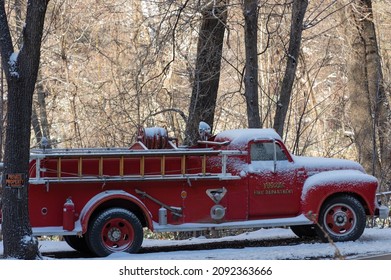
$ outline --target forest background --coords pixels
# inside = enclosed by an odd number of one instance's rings
[[[38,146],[43,135],[50,140],[52,147],[101,147],[126,146],[132,143],[138,126],[165,126],[174,137],[184,141],[192,92],[196,76],[197,45],[200,35],[200,27],[205,17],[218,18],[218,10],[223,4],[226,15],[217,95],[213,123],[213,132],[235,128],[248,127],[245,88],[245,73],[246,57],[243,3],[239,1],[155,1],[151,0],[73,1],[50,1],[47,12],[41,56],[41,64],[34,102],[32,147]],[[358,44],[368,44],[356,34],[361,27],[357,24],[372,16],[359,10],[359,4],[371,1],[319,0],[309,2],[304,17],[301,44],[283,137],[292,153],[300,154],[350,158],[361,161],[356,137],[360,130],[357,120],[359,113],[358,107],[375,106],[364,101],[357,106],[354,101],[362,98],[349,83],[365,78],[354,72],[355,63],[367,67],[365,59],[357,61]],[[286,67],[292,15],[292,1],[283,0],[257,2],[257,51],[258,71],[257,80],[260,127],[274,127],[274,120]],[[391,3],[387,0],[373,0],[373,17],[383,79],[365,83],[382,83],[388,101],[390,87],[391,17]],[[18,7],[22,1],[9,1],[8,10],[16,37],[24,9]],[[367,108],[367,130],[371,139],[366,143],[373,152],[374,108]],[[7,85],[2,77],[1,89],[4,113],[7,103]],[[365,96],[369,100],[376,97]],[[7,123],[3,116],[3,126]]]
[[[389,30],[391,23],[391,4],[389,0],[341,0],[293,1],[289,0],[245,1],[229,0],[195,1],[114,0],[110,1],[82,0],[52,1],[48,4],[41,54],[41,64],[34,97],[31,147],[37,147],[45,135],[52,147],[103,147],[128,146],[133,142],[138,126],[163,126],[181,142],[186,140],[186,127],[189,122],[199,124],[193,117],[207,108],[214,111],[208,117],[214,132],[235,128],[250,127],[275,127],[282,135],[293,154],[349,158],[362,162],[369,172],[384,180],[383,190],[388,190],[387,178],[391,165],[388,154],[391,148],[387,141],[389,120],[388,106],[391,82],[391,35]],[[303,13],[302,33],[300,39],[291,92],[282,131],[276,125],[276,112],[281,105],[284,83],[290,57],[294,8],[301,2],[307,3]],[[23,24],[25,1],[5,1],[14,42],[18,42]],[[249,17],[256,21],[255,45],[257,69],[254,76],[246,77],[246,58]],[[215,104],[198,107],[199,113],[194,113],[195,103],[190,104],[196,90],[201,96],[203,82],[216,87],[206,92]],[[205,23],[212,30],[206,40],[218,45],[221,51],[212,52],[210,43],[203,46],[211,56],[199,62],[201,44]],[[7,84],[2,73],[0,88],[2,127],[6,127]],[[365,21],[373,25],[376,49],[370,49],[365,36]],[[248,80],[256,81],[255,100],[248,99]],[[200,63],[207,64],[208,76],[199,77]],[[250,112],[246,102],[255,102],[256,111]],[[259,122],[252,126],[249,121],[254,115],[259,116]],[[368,74],[373,61],[376,74],[375,78]],[[213,28],[224,36],[217,41]],[[217,55],[222,65],[210,63]],[[377,109],[379,103],[384,103],[386,110]],[[2,129],[1,146],[4,141],[4,129]],[[375,84],[376,89],[371,91],[370,84]],[[368,4],[373,5],[373,10],[368,9]]]

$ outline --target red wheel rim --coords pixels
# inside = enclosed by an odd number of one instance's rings
[[[329,232],[336,235],[345,235],[349,233],[354,227],[356,223],[356,215],[352,208],[347,205],[343,204],[337,204],[333,205],[327,209],[324,219],[324,225]]]
[[[106,247],[107,248],[112,251],[123,251],[129,248],[132,244],[134,240],[134,234],[135,236],[134,230],[131,224],[127,220],[120,218],[115,218],[108,221],[104,226],[101,234],[103,242]]]

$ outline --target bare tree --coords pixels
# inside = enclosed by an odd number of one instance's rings
[[[8,102],[6,136],[4,162],[2,212],[3,216],[2,227],[4,242],[4,258],[35,259],[40,256],[36,238],[32,236],[32,231],[29,223],[28,200],[28,184],[31,126],[32,102],[34,89],[38,71],[40,58],[40,51],[45,15],[49,0],[28,0],[25,23],[22,33],[23,46],[19,51],[15,51],[7,18],[4,0],[0,0],[0,48],[2,60],[2,67],[5,73],[8,87]]]
[[[258,48],[257,50],[258,42],[258,0],[244,0],[243,10],[245,25],[245,43],[246,63],[245,68],[246,68],[244,80],[245,86],[245,93],[247,108],[248,127],[252,128],[257,128],[261,127],[261,123],[259,110],[258,85]]]
[[[52,144],[50,138],[50,126],[48,121],[46,101],[47,92],[44,87],[42,79],[40,79],[38,74],[38,78],[36,88],[36,99],[33,103],[32,114],[32,126],[35,136],[36,142],[38,147],[40,147],[44,136],[47,140],[46,148],[51,148]]]
[[[193,88],[190,102],[188,119],[185,140],[188,145],[193,144],[197,138],[198,134],[198,125],[200,121],[204,121],[208,123],[213,127],[215,108],[219,84],[223,42],[226,27],[227,13],[227,8],[225,0],[217,1],[215,6],[213,2],[205,7],[202,12],[202,22],[199,34],[197,51],[196,66],[194,75]]]
[[[308,0],[294,0],[292,3],[292,13],[290,37],[289,46],[286,54],[287,56],[287,61],[284,78],[283,79],[280,88],[279,99],[277,103],[276,111],[274,119],[274,128],[282,137],[284,130],[284,126],[289,106],[290,105],[292,89],[299,57],[302,36],[304,16],[308,5]]]
[[[355,113],[351,115],[352,126],[354,126],[354,138],[358,151],[360,160],[367,170],[382,179],[389,181],[391,177],[390,173],[391,169],[390,124],[390,108],[384,86],[380,54],[373,17],[372,0],[359,0],[351,4],[350,9],[350,21],[352,27],[348,31],[351,47],[351,58],[348,63],[349,69],[349,86],[351,107],[351,111]]]

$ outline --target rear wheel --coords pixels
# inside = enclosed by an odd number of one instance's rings
[[[84,253],[91,253],[91,252],[87,244],[86,240],[84,236],[63,236],[64,239],[68,245],[77,251]]]
[[[115,252],[123,252],[134,253],[138,251],[141,246],[143,239],[143,228],[138,218],[131,212],[125,209],[119,208],[112,208],[103,211],[94,218],[89,225],[87,236],[87,243],[92,252],[98,256],[103,257]]]
[[[366,222],[366,216],[364,207],[357,199],[351,196],[344,195],[333,198],[325,203],[322,208],[319,215],[319,223],[322,228],[317,228],[318,235],[323,241],[327,242],[329,237],[332,241],[338,242],[353,241],[359,238],[362,234],[365,228]]]

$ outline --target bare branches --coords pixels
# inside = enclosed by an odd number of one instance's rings
[[[142,123],[147,126],[164,125],[184,138],[185,122],[189,117],[190,96],[195,78],[195,65],[197,50],[197,41],[202,14],[201,8],[217,6],[218,1],[149,1],[139,0],[131,1],[117,0],[110,2],[86,0],[82,1],[54,1],[49,11],[42,58],[42,81],[47,93],[48,122],[56,141],[67,147],[83,144],[92,146],[121,145],[129,142],[138,124]],[[339,136],[342,125],[350,129],[349,119],[341,116],[343,109],[338,109],[338,101],[343,100],[347,81],[345,60],[348,50],[342,35],[345,24],[342,13],[353,0],[338,1],[332,0],[310,1],[303,25],[301,58],[296,58],[289,49],[290,15],[293,1],[288,0],[259,1],[257,8],[258,16],[258,80],[257,85],[261,123],[265,127],[272,127],[284,75],[285,63],[288,59],[292,62],[307,61],[307,66],[298,64],[295,76],[286,122],[286,136],[288,145],[294,145],[298,151],[333,154],[346,144],[346,139]],[[215,130],[247,126],[244,79],[245,73],[244,16],[242,10],[242,1],[233,1],[227,3],[227,19],[221,57],[220,80],[215,111]],[[332,138],[339,144],[329,145],[320,131],[329,125],[333,128]],[[382,33],[383,55],[390,57],[388,49],[389,35]],[[385,21],[390,13],[386,6],[382,11]],[[211,9],[210,16],[216,19],[218,9]],[[345,155],[354,156],[352,147]],[[80,129],[70,134],[75,124]],[[16,29],[11,27],[11,37],[18,38],[12,34]],[[384,59],[384,67],[390,64]],[[314,114],[314,105],[319,115]],[[75,99],[68,98],[75,95]]]

